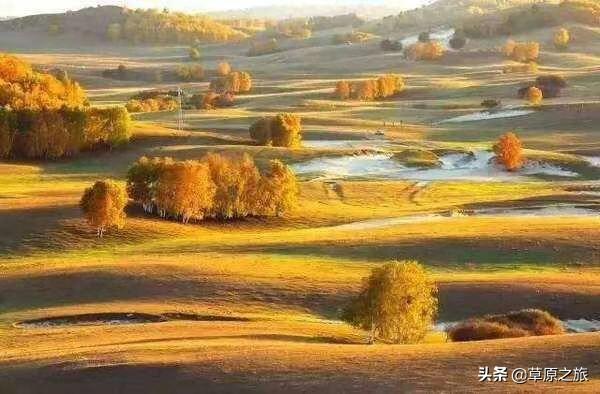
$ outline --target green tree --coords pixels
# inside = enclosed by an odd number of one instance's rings
[[[437,289],[435,284],[428,276],[423,266],[414,261],[390,262],[372,270],[371,275],[365,279],[361,292],[348,308],[344,311],[343,319],[355,326],[369,331],[371,344],[377,339],[391,343],[416,343],[423,339],[433,323],[438,308]]]
[[[118,229],[123,228],[126,216],[124,211],[127,201],[127,195],[124,187],[120,184],[110,180],[97,181],[92,187],[86,189],[81,199],[80,206],[85,217],[89,224],[97,229],[97,234],[101,239],[108,228],[116,228]]]

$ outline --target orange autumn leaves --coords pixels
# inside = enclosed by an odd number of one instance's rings
[[[515,133],[511,132],[508,132],[500,137],[500,138],[493,148],[496,155],[497,162],[505,167],[509,171],[515,171],[521,168],[524,161],[522,149],[522,143]]]
[[[13,56],[5,54],[0,54],[0,107],[7,107],[14,110],[28,109],[33,110],[43,110],[58,109],[63,107],[78,108],[87,105],[87,100],[84,90],[75,82],[64,76],[60,79],[52,75],[34,71],[29,64]]]
[[[403,91],[405,85],[402,77],[395,74],[388,74],[378,77],[379,78],[352,82],[340,81],[336,83],[334,94],[338,99],[344,100],[351,99],[365,101],[369,101],[391,97],[396,95]]]

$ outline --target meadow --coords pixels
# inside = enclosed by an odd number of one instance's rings
[[[430,63],[408,61],[399,53],[382,52],[376,39],[353,45],[331,45],[331,31],[320,32],[302,45],[264,56],[247,57],[244,43],[202,45],[202,65],[213,70],[222,59],[253,75],[253,90],[238,97],[233,107],[210,110],[185,109],[183,128],[178,130],[176,112],[135,113],[133,139],[127,146],[51,161],[2,161],[0,170],[0,392],[33,393],[43,384],[45,392],[166,392],[197,392],[199,386],[209,392],[345,392],[518,390],[592,392],[600,390],[600,334],[592,332],[459,343],[450,342],[442,331],[432,331],[421,345],[366,345],[366,334],[340,321],[340,311],[355,295],[372,268],[392,260],[419,260],[439,285],[439,322],[454,322],[476,316],[528,308],[545,309],[561,320],[600,321],[600,101],[600,33],[597,28],[575,24],[567,26],[581,37],[565,52],[547,45],[552,29],[540,29],[514,37],[542,41],[539,74],[560,74],[570,82],[562,94],[522,116],[455,122],[447,120],[480,112],[482,99],[497,98],[509,109],[529,109],[515,94],[519,86],[536,78],[529,74],[502,74],[502,67],[510,62],[492,49],[503,43],[495,39],[470,40],[465,50],[448,52],[442,60]],[[84,189],[98,179],[109,178],[124,182],[128,167],[142,155],[194,160],[209,152],[248,152],[262,169],[275,157],[296,169],[300,188],[298,206],[282,217],[182,224],[147,215],[140,208],[130,204],[126,226],[99,239],[81,216],[78,204]],[[45,69],[61,68],[83,85],[93,106],[123,104],[140,90],[174,88],[171,82],[120,81],[102,77],[103,70],[119,66],[163,71],[188,62],[186,46],[75,45],[67,49],[57,37],[38,37],[31,45],[26,32],[0,35],[0,48]],[[588,367],[590,382],[487,385],[476,380],[479,365],[518,367]],[[448,155],[485,155],[502,133],[513,129],[522,139],[527,160],[536,164],[512,175],[447,159]],[[257,118],[286,112],[302,116],[304,144],[297,149],[257,146],[249,139],[248,128]],[[359,81],[391,71],[403,75],[407,87],[398,97],[374,102],[340,101],[331,97],[337,80]],[[400,153],[409,150],[441,158],[441,168],[412,170]],[[29,320],[69,316],[65,324],[27,325]],[[206,91],[208,81],[178,84],[187,93]],[[77,324],[95,314],[107,324]],[[129,324],[116,324],[130,315],[148,320]],[[383,154],[381,162],[359,161]]]

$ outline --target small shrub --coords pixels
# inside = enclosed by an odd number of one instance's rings
[[[385,39],[381,41],[380,46],[382,50],[387,51],[392,51],[390,52],[396,51],[400,51],[403,49],[402,42],[399,40],[395,40]]]
[[[466,38],[463,34],[459,34],[455,33],[449,42],[450,45],[452,49],[458,50],[464,48],[467,42]]]
[[[482,318],[471,319],[457,325],[450,327],[447,331],[449,337],[454,341],[471,341],[531,336],[556,335],[563,334],[565,330],[561,322],[548,313],[544,311],[532,309],[527,309],[510,313],[505,314],[489,315]]]
[[[569,44],[571,39],[570,34],[568,30],[564,28],[560,28],[554,33],[553,42],[556,48],[560,50],[563,50],[567,48]]]
[[[542,103],[543,97],[543,95],[542,90],[534,86],[530,87],[529,87],[526,93],[526,98],[531,105],[534,106],[538,106]]]
[[[498,107],[501,105],[501,101],[496,99],[486,99],[482,101],[481,106],[490,109]]]
[[[188,55],[191,60],[196,61],[200,60],[201,56],[201,53],[199,49],[200,48],[194,47],[193,46],[189,48]]]
[[[218,64],[217,69],[217,74],[220,76],[225,76],[231,73],[232,69],[229,63],[227,62],[222,62]]]
[[[421,32],[418,36],[418,41],[422,43],[426,43],[430,41],[430,32]]]
[[[371,343],[377,338],[385,342],[398,343],[415,343],[423,339],[433,323],[438,308],[437,287],[420,264],[413,261],[405,261],[388,263],[372,270],[371,275],[365,279],[360,293],[350,306],[346,308],[342,316],[344,320],[355,326],[369,331]]]

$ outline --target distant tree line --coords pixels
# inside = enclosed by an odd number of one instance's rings
[[[291,170],[278,160],[271,161],[268,170],[261,174],[250,156],[230,156],[218,154],[209,154],[199,160],[178,161],[168,158],[140,158],[129,170],[127,177],[127,191],[131,199],[142,205],[145,211],[186,223],[192,220],[202,220],[208,218],[214,218],[223,220],[241,218],[249,216],[269,216],[280,215],[291,209],[295,204],[298,190],[295,176]]]

